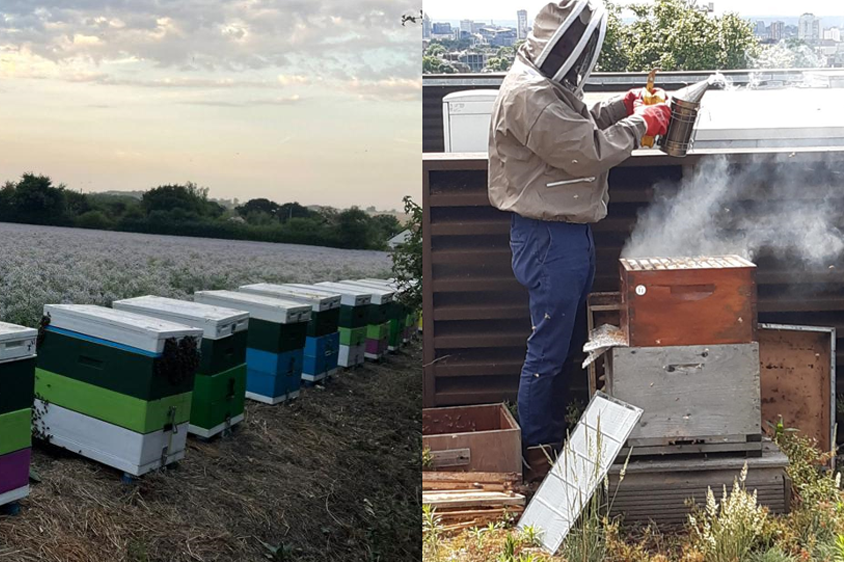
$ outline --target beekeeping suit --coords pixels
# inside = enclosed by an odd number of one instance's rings
[[[597,63],[606,30],[607,14],[600,0],[565,0],[546,4],[537,15],[534,26],[501,87],[492,115],[489,149],[489,200],[499,210],[512,212],[510,243],[514,275],[529,291],[532,329],[519,385],[518,410],[529,474],[562,444],[565,432],[566,390],[569,384],[562,372],[582,344],[583,334],[575,335],[577,316],[583,317],[586,297],[591,290],[595,262],[594,245],[590,225],[607,215],[609,170],[629,157],[645,135],[664,133],[670,114],[669,108],[636,107],[642,92],[637,90],[589,109],[582,100],[584,84]]]

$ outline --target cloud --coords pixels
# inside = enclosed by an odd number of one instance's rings
[[[292,68],[291,57],[309,58],[316,62],[309,68],[316,75],[342,70],[379,79],[390,78],[389,67],[384,68],[372,59],[383,59],[383,51],[389,52],[395,66],[405,63],[418,72],[415,62],[422,33],[415,27],[401,27],[401,15],[419,8],[419,0],[235,0],[216,2],[201,0],[181,0],[177,2],[160,2],[156,0],[135,0],[119,3],[107,0],[4,0],[0,9],[0,45],[17,50],[28,50],[42,58],[58,63],[85,59],[96,65],[130,57],[161,68],[185,71],[235,71]],[[332,61],[320,67],[319,60],[326,56]],[[300,73],[283,71],[284,77]]]
[[[286,106],[297,105],[303,102],[305,99],[298,95],[285,96],[270,98],[260,98],[241,101],[200,99],[192,100],[183,100],[178,103],[185,105],[193,105],[222,107],[243,108],[258,106]]]
[[[356,79],[351,79],[345,83],[345,88],[349,91],[357,95],[359,99],[376,100],[405,101],[412,101],[421,100],[422,88],[422,79],[401,79],[391,78],[379,80],[368,80],[364,81]]]

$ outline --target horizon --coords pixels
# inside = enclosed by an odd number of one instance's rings
[[[482,0],[462,0],[458,2],[450,2],[446,0],[425,0],[424,11],[435,21],[456,21],[475,18],[479,21],[497,20],[514,22],[516,10],[524,9],[528,10],[528,18],[532,19],[542,6],[546,4],[547,0],[514,0],[510,2],[499,2],[492,5]],[[844,13],[829,13],[824,10],[842,10],[840,3],[830,0],[809,0],[802,3],[796,10],[794,3],[784,0],[699,0],[700,5],[714,1],[716,14],[721,15],[726,12],[735,12],[744,17],[772,18],[791,17],[798,18],[804,13],[812,13],[820,18],[829,17],[844,17]],[[615,3],[624,6],[639,2],[636,0],[623,0]],[[438,11],[448,15],[437,15]]]
[[[351,2],[291,3],[280,0],[211,4],[198,0],[185,0],[177,4],[38,0],[5,4],[0,11],[0,181],[15,181],[27,172],[48,176],[56,183],[82,193],[147,190],[159,185],[192,182],[209,189],[209,198],[246,200],[256,198],[345,207],[399,208],[404,195],[420,198],[421,110],[421,26],[401,25],[401,15],[419,11],[412,0],[359,0]]]

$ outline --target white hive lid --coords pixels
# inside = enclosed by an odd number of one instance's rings
[[[0,362],[5,362],[33,357],[36,355],[36,343],[38,332],[36,329],[26,327],[10,323],[0,322]]]
[[[372,294],[372,303],[378,305],[387,304],[392,303],[395,299],[395,291],[386,287],[376,287],[353,280],[341,280],[340,284],[358,287]]]
[[[187,325],[203,330],[203,337],[212,340],[217,340],[248,329],[249,312],[245,311],[188,301],[150,295],[112,302],[112,308],[129,311]]]
[[[241,286],[238,291],[249,293],[294,300],[307,303],[311,305],[314,312],[321,312],[338,308],[341,306],[341,302],[342,296],[338,293],[329,295],[322,293],[275,284],[261,283]]]
[[[172,338],[180,339],[186,337],[192,337],[198,340],[202,337],[202,330],[182,324],[125,311],[93,305],[75,305],[49,304],[44,306],[44,313],[50,317],[50,326],[79,333],[154,353],[162,353],[165,340]]]
[[[339,293],[341,297],[341,304],[347,306],[355,307],[369,305],[371,302],[371,294],[362,291],[340,290],[336,290],[318,285],[292,284],[285,284],[284,287],[311,292],[318,294],[331,295],[335,295]]]
[[[241,292],[220,290],[222,291],[199,291],[194,294],[194,301],[217,306],[230,307],[248,311],[252,319],[284,324],[310,321],[311,306],[297,301]]]

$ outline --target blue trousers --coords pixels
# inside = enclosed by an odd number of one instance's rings
[[[559,448],[565,437],[565,417],[568,400],[567,391],[569,384],[565,373],[572,371],[572,359],[582,348],[585,338],[585,317],[586,299],[592,287],[595,267],[595,250],[590,225],[533,220],[514,214],[512,218],[510,240],[512,255],[512,266],[516,279],[529,290],[532,332],[527,341],[527,352],[520,379],[518,398],[518,410],[523,446],[551,445]]]

